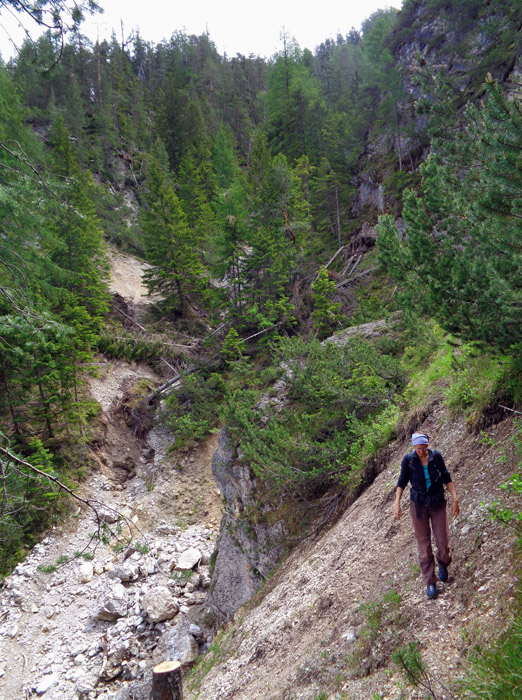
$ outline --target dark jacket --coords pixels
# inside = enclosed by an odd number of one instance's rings
[[[401,465],[401,470],[397,485],[404,489],[411,481],[410,499],[419,505],[434,506],[439,505],[445,502],[444,484],[449,484],[452,480],[441,453],[436,450],[429,450],[428,472],[431,480],[430,490],[426,492],[426,481],[423,466],[417,454],[413,451],[404,456]]]

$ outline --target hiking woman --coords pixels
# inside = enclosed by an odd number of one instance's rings
[[[427,586],[427,597],[432,600],[437,596],[435,564],[431,543],[431,530],[437,547],[438,574],[441,581],[445,583],[448,579],[448,568],[451,562],[451,554],[449,542],[449,533],[444,486],[445,483],[452,497],[451,511],[454,518],[459,514],[459,504],[451,476],[439,451],[429,449],[429,437],[422,433],[413,433],[412,438],[413,451],[404,456],[401,465],[401,470],[396,489],[395,508],[395,516],[398,521],[402,515],[400,500],[407,483],[411,482],[410,499],[410,513],[417,542],[421,573]]]

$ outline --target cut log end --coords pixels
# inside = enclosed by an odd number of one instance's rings
[[[153,674],[161,674],[173,672],[181,668],[181,663],[178,661],[165,661],[153,667]]]
[[[178,661],[165,661],[155,666],[153,670],[151,700],[182,700],[183,694],[181,671],[181,663]]]

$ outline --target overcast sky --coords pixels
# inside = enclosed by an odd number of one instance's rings
[[[312,50],[328,37],[335,38],[339,31],[344,37],[352,27],[359,29],[362,21],[378,9],[388,6],[400,8],[403,0],[316,0],[312,2],[305,0],[262,0],[258,3],[240,0],[99,0],[99,4],[104,8],[104,14],[87,19],[82,31],[93,40],[110,38],[113,28],[120,39],[122,20],[125,35],[138,28],[143,39],[157,43],[171,36],[174,31],[179,30],[198,35],[208,30],[211,39],[221,54],[225,52],[230,56],[240,53],[247,55],[254,54],[269,57],[282,48],[280,36],[283,29],[297,40],[300,47]],[[14,37],[15,29],[4,8],[0,16],[0,51],[5,60],[13,54],[7,35],[6,28]]]

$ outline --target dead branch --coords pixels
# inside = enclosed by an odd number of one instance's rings
[[[161,359],[167,366],[172,372],[176,371],[174,367],[162,357]]]
[[[499,407],[505,410],[509,411],[518,415],[522,415],[522,412],[516,410],[502,405],[498,404]]]
[[[146,333],[147,333],[147,331],[144,327],[118,307],[114,307],[117,311],[123,315],[123,316],[134,324],[139,328]]]
[[[326,269],[330,266],[341,253],[345,248],[345,246],[341,246],[337,251],[327,263],[323,266],[325,270]],[[318,279],[319,272],[314,276],[314,281]]]
[[[349,277],[336,285],[336,288],[340,288],[347,285],[352,283],[357,280],[360,279],[377,270],[377,267],[373,267],[353,277]]]
[[[363,257],[361,254],[356,260],[353,266],[348,274],[349,277],[351,277],[356,269],[360,263]]]
[[[168,388],[177,382],[181,380],[182,376],[189,374],[196,370],[188,370],[188,371],[184,373],[179,373],[159,387],[147,397],[147,404],[149,405],[153,403],[156,398]]]
[[[100,501],[84,499],[57,478],[39,469],[27,461],[20,458],[4,447],[0,446],[0,453],[6,456],[10,461],[23,466],[30,470],[34,474],[43,477],[86,507],[93,511],[96,517],[98,533],[100,533],[102,521],[98,508],[102,507],[108,511],[112,511],[119,519],[123,519],[131,530],[133,527],[140,532],[139,528],[128,518],[117,510],[107,505]],[[23,476],[28,476],[15,467],[12,467],[14,471]]]

